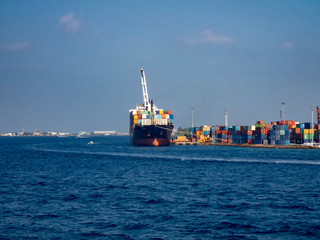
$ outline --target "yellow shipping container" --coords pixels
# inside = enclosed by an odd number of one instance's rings
[[[205,138],[205,136],[204,135],[200,135],[200,140],[206,139]]]
[[[186,141],[186,136],[177,136],[177,141]]]
[[[138,119],[134,119],[134,124],[138,124]]]
[[[163,109],[160,109],[159,112],[159,114],[163,114]]]
[[[138,119],[138,115],[134,115],[134,120],[137,120]]]
[[[309,129],[304,129],[304,134],[311,134],[311,130]]]

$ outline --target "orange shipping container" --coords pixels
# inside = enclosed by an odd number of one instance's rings
[[[166,119],[166,114],[162,114],[162,119]]]

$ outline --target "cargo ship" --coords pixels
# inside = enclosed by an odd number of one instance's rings
[[[174,123],[173,121],[174,117],[171,113],[171,110],[165,110],[157,108],[153,101],[149,99],[147,88],[146,80],[144,71],[145,70],[141,69],[141,79],[143,98],[143,104],[142,104],[134,109],[129,109],[130,117],[130,141],[132,145],[141,146],[165,146],[170,145],[170,141],[172,132],[174,127]]]

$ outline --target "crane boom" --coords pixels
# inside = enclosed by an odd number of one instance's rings
[[[144,107],[148,110],[150,110],[149,104],[149,99],[147,87],[145,75],[143,68],[141,68],[141,80],[143,95],[143,101]]]

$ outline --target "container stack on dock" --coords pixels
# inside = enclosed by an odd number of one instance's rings
[[[296,122],[295,127],[294,126],[291,130],[291,137],[290,139],[291,143],[302,144],[303,142],[303,136],[304,128],[304,124]]]
[[[255,131],[255,127],[254,125],[252,126],[233,126],[231,127],[232,131],[232,135],[229,135],[229,138],[231,138],[233,143],[238,144],[252,144],[254,138],[253,133]]]
[[[216,126],[215,130],[215,134],[216,134],[214,138],[216,139],[215,141],[219,143],[228,143],[228,127],[226,126]]]
[[[189,131],[190,137],[192,142],[196,142],[200,140],[204,140],[210,138],[211,134],[211,126],[209,126],[205,125],[205,126],[190,128]]]
[[[270,130],[271,124],[267,124],[263,121],[257,121],[256,125],[254,126],[256,127],[255,132],[255,139],[254,143],[257,144],[268,144],[268,133]]]
[[[273,125],[270,131],[269,143],[272,145],[290,145],[290,130],[288,129],[288,125]]]
[[[313,130],[311,123],[301,123],[294,121],[282,121],[272,122],[271,124],[267,124],[263,121],[257,121],[256,125],[248,126],[227,126],[217,125],[212,127],[207,125],[199,127],[190,128],[190,140],[193,142],[200,142],[210,138],[213,142],[218,143],[250,144],[290,145],[290,143],[298,144],[311,143],[312,141],[319,144],[320,134],[320,124],[315,124]],[[320,118],[320,109],[318,114]]]
[[[304,124],[303,139],[304,143],[311,143],[312,141],[312,136],[316,141],[315,137],[316,138],[318,134],[316,134],[317,129],[314,128],[311,124],[312,123],[306,123]]]

